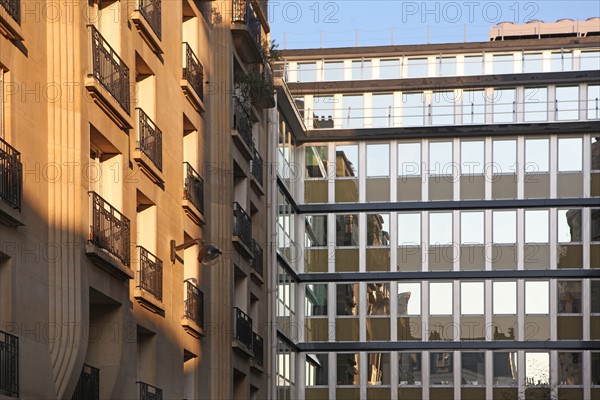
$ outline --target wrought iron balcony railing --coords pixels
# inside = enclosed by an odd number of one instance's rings
[[[0,0],[0,4],[15,21],[19,24],[20,24],[21,20],[20,21],[21,9],[20,0]]]
[[[253,177],[254,177],[261,187],[263,186],[263,161],[260,155],[256,149],[254,149],[254,154],[253,158],[251,162],[251,173]]]
[[[243,23],[247,26],[249,34],[253,39],[258,50],[261,51],[261,23],[251,6],[251,1],[247,0],[233,0],[233,7],[232,22],[237,23]]]
[[[248,315],[238,308],[234,306],[234,339],[240,343],[244,344],[248,350],[252,350],[253,341],[252,320]]]
[[[259,274],[261,277],[263,274],[263,251],[262,247],[258,244],[256,240],[253,240],[253,257],[251,265]]]
[[[12,207],[19,210],[21,209],[22,187],[22,165],[19,152],[14,147],[10,146],[7,142],[0,138],[0,199]]]
[[[203,292],[189,281],[185,281],[186,285],[185,313],[185,317],[192,320],[202,328],[204,324],[204,297]]]
[[[234,219],[233,234],[241,239],[244,244],[249,248],[252,249],[252,225],[250,217],[248,215],[240,205],[239,203],[235,202],[233,204],[233,215]]]
[[[247,146],[250,148],[253,146],[252,131],[252,124],[251,119],[247,110],[243,106],[239,100],[234,99],[234,117],[233,126],[238,132],[240,136]]]
[[[0,394],[4,394],[10,396],[18,397],[19,393],[19,338],[11,334],[1,331],[0,332]]]
[[[196,209],[202,213],[204,213],[204,182],[202,178],[190,164],[184,161],[184,172],[185,176],[184,187],[184,200],[189,200],[196,208]]]
[[[138,246],[139,252],[139,266],[137,287],[146,291],[153,295],[157,300],[162,301],[162,279],[163,265],[162,261],[143,247]]]
[[[138,9],[144,17],[156,35],[160,40],[161,36],[161,0],[138,0]]]
[[[99,400],[99,369],[86,364],[84,364],[72,400]]]
[[[91,199],[91,228],[89,241],[95,245],[104,249],[121,261],[126,266],[130,266],[130,220],[126,217],[95,192],[89,192]]]
[[[137,383],[139,390],[139,400],[163,400],[162,389],[156,387],[143,382],[138,381]]]
[[[258,365],[262,366],[264,361],[264,341],[262,337],[257,334],[258,333],[253,332],[252,335],[253,340],[253,345],[254,359]]]
[[[141,150],[156,166],[162,172],[162,132],[150,118],[141,108],[137,108],[139,116],[138,135],[137,149]]]
[[[114,98],[127,113],[130,114],[130,93],[129,68],[117,54],[96,28],[92,25],[88,25],[90,33],[92,50],[93,76]]]
[[[196,55],[191,48],[188,43],[184,42],[183,45],[183,49],[185,56],[185,64],[183,70],[183,79],[187,80],[190,85],[194,90],[200,99],[203,100],[203,88],[204,80],[203,67]]]

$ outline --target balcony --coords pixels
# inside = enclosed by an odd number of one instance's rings
[[[184,161],[184,190],[182,204],[185,211],[195,223],[199,225],[204,223],[204,181],[193,167],[188,163]]]
[[[235,47],[238,54],[244,63],[262,63],[261,22],[252,8],[250,0],[232,0],[233,13],[232,14],[232,33]]]
[[[138,138],[134,154],[134,158],[142,171],[155,183],[160,184],[164,182],[162,175],[162,132],[144,111],[140,108],[136,108],[138,115],[138,126],[137,124]]]
[[[20,41],[24,39],[20,25],[21,21],[21,0],[0,0],[0,33],[9,39]]]
[[[163,400],[162,389],[156,387],[143,382],[138,381],[137,384],[139,391],[139,400]]]
[[[234,347],[241,350],[246,355],[252,357],[254,356],[252,349],[253,342],[252,319],[248,315],[235,306],[233,310],[234,312]]]
[[[132,20],[142,37],[153,51],[158,54],[163,54],[164,52],[161,45],[161,31],[162,27],[161,16],[161,0],[138,0],[137,6],[131,17]]]
[[[126,217],[95,192],[89,192],[91,199],[91,219],[90,234],[88,242],[86,246],[86,254],[91,259],[99,266],[111,274],[120,279],[124,280],[133,278],[133,274],[129,268],[130,262],[130,220]]]
[[[262,367],[264,362],[264,339],[255,332],[252,332],[252,342],[255,363],[260,367]]]
[[[250,169],[251,174],[252,178],[251,183],[254,188],[255,188],[259,195],[264,195],[263,178],[263,161],[260,155],[256,149],[253,149],[254,156],[251,162]]]
[[[162,302],[162,284],[163,264],[161,260],[143,247],[138,246],[139,254],[136,288],[134,292],[134,296],[142,306],[152,311],[160,314],[165,311]]]
[[[195,54],[189,44],[184,42],[183,45],[183,72],[181,84],[184,93],[194,108],[198,112],[205,112],[205,107],[203,101],[203,88],[204,80],[203,67]]]
[[[251,265],[254,270],[258,273],[258,275],[261,279],[262,281],[263,273],[263,251],[262,247],[258,244],[256,240],[253,240],[253,257]]]
[[[21,210],[22,190],[22,163],[20,157],[20,153],[0,137],[0,221],[12,226],[24,225],[19,220],[18,214]]]
[[[272,108],[275,106],[274,91],[274,78],[272,69],[269,63],[263,60],[262,64],[258,64],[252,65],[248,74],[253,76],[249,94],[253,104],[254,104],[257,109]]]
[[[253,155],[252,148],[253,150],[253,134],[252,136],[253,126],[249,111],[245,109],[241,101],[234,97],[234,101],[233,108],[234,106],[233,115],[234,116],[233,125],[232,136],[235,143],[238,148],[247,159],[252,159]]]
[[[96,28],[92,25],[88,25],[91,45],[91,71],[88,75],[85,85],[94,100],[105,113],[122,129],[131,129],[133,126],[130,116],[130,92],[129,69],[121,58],[117,54]]]
[[[1,331],[0,332],[0,395],[5,395],[15,397],[19,397],[19,338],[11,334]]]
[[[249,259],[253,256],[252,249],[253,245],[252,234],[252,223],[250,218],[238,202],[233,202],[233,241],[235,246],[241,251],[246,254]]]
[[[184,305],[184,314],[182,322],[184,329],[194,337],[198,338],[203,335],[204,315],[204,297],[203,292],[189,281],[185,281],[186,297]]]
[[[77,386],[73,395],[72,400],[99,400],[99,369],[92,367],[84,363]]]

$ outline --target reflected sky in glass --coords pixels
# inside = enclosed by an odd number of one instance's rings
[[[548,210],[525,210],[525,239],[526,243],[548,243],[549,239],[549,214]]]
[[[582,138],[564,138],[558,140],[558,168],[559,172],[577,172],[582,170]]]
[[[421,315],[421,283],[398,283],[398,315]]]
[[[461,244],[484,244],[484,212],[461,212]]]
[[[452,160],[453,162],[452,149],[452,142],[434,142],[429,144],[429,173],[435,175],[452,175],[453,171]]]
[[[465,141],[461,143],[461,174],[482,174],[484,169],[485,149],[483,141]]]
[[[389,161],[390,157],[389,146],[388,144],[367,144],[367,177],[385,177],[389,176],[390,163]]]
[[[407,245],[414,245],[421,246],[421,213],[412,213],[410,214],[398,214],[398,243],[400,246]]]
[[[358,176],[359,171],[358,152],[358,145],[342,145],[340,146],[336,146],[336,156],[344,156],[348,160],[351,165],[352,170],[354,174],[353,176]],[[340,173],[339,166],[336,170],[336,175]],[[349,176],[347,175],[340,175],[343,176]]]
[[[497,244],[512,244],[516,243],[516,211],[493,211],[493,242]]]
[[[451,315],[453,312],[453,284],[450,282],[431,282],[429,287],[430,293],[430,315]]]
[[[525,171],[530,173],[535,172],[549,172],[549,139],[531,139],[525,141]]]
[[[484,315],[484,282],[461,282],[461,315]]]
[[[452,244],[452,213],[431,213],[429,216],[429,245],[441,245]]]
[[[549,310],[549,283],[542,281],[529,281],[525,283],[525,314],[548,314]]]
[[[398,172],[400,176],[419,176],[421,173],[421,143],[400,143],[398,146]]]
[[[517,313],[517,289],[516,282],[493,282],[493,313],[497,315],[508,314],[513,315]]]
[[[493,142],[493,172],[496,174],[514,174],[516,171],[516,140],[497,140]]]

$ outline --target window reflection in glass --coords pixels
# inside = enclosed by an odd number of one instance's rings
[[[582,170],[582,138],[563,138],[558,140],[558,168],[559,172],[576,172]]]
[[[558,243],[581,242],[582,238],[581,233],[581,209],[567,209],[560,210],[559,208],[557,217],[558,221]]]
[[[453,175],[453,165],[452,142],[431,142],[429,146],[429,161],[428,170],[431,175]]]
[[[358,353],[337,353],[337,385],[342,386],[355,385],[359,385],[359,357]]]
[[[526,243],[548,243],[549,237],[549,214],[548,210],[525,210],[525,239]]]
[[[511,386],[517,386],[518,382],[518,375],[517,352],[493,352],[493,385],[502,387]]]
[[[493,143],[493,174],[512,174],[516,173],[516,140],[495,140]]]
[[[461,174],[465,175],[468,174],[483,174],[484,168],[485,150],[484,141],[463,141],[461,144]]]
[[[600,119],[600,85],[588,85],[587,90],[587,119]]]
[[[556,115],[556,119],[560,121],[565,120],[574,120],[578,119],[579,109],[579,87],[575,86],[570,87],[556,87],[556,99],[555,103]]]
[[[369,60],[352,60],[352,79],[354,80],[371,79],[372,75],[372,62]]]
[[[396,79],[400,78],[400,63],[399,59],[382,59],[380,62],[380,79]]]
[[[349,246],[358,246],[359,231],[358,224],[358,214],[345,214],[343,215],[336,215],[336,244],[338,247]]]
[[[582,385],[582,353],[574,352],[558,352],[558,371],[559,385]]]
[[[570,52],[564,52],[555,52],[551,53],[551,70],[554,72],[571,71],[573,67],[573,53],[569,51]]]
[[[495,123],[516,122],[516,89],[494,89],[493,96],[493,122]]]
[[[305,217],[305,247],[323,247],[327,246],[327,215],[310,215]]]
[[[485,121],[485,107],[486,99],[484,90],[463,90],[462,107],[463,124],[483,124]]]
[[[436,68],[437,76],[456,76],[456,57],[437,57],[436,62]]]
[[[525,88],[524,95],[524,122],[547,121],[547,88],[543,87],[537,88]]]
[[[358,316],[358,284],[336,284],[336,316]]]
[[[453,284],[450,282],[431,282],[429,287],[430,293],[430,315],[452,315],[453,309]]]
[[[374,94],[372,97],[372,127],[376,128],[391,127],[393,124],[393,94]]]
[[[389,214],[367,214],[367,246],[389,246],[390,237],[389,222]]]
[[[305,317],[318,316],[327,316],[327,284],[307,284],[305,291]]]
[[[416,282],[411,283],[409,282],[398,283],[398,314],[403,316],[406,315],[421,315],[421,284]]]
[[[525,314],[549,314],[549,283],[546,281],[525,281]]]
[[[368,386],[373,386],[390,385],[391,366],[390,365],[390,353],[367,353],[368,370],[368,374],[367,381]]]
[[[344,62],[324,62],[324,81],[344,81]]]
[[[484,296],[484,282],[461,282],[461,315],[484,315],[484,305],[485,301]]]
[[[496,315],[513,315],[517,313],[517,289],[516,282],[493,282],[493,313]]]
[[[590,226],[591,234],[591,242],[600,242],[600,209],[591,209],[591,228]],[[577,210],[579,211],[578,217],[579,215],[579,226],[581,226],[581,210]]]
[[[591,383],[596,386],[600,385],[600,352],[592,352],[591,355],[591,363],[592,369],[591,367],[592,372]]]
[[[336,177],[357,177],[359,172],[358,167],[359,167],[358,156],[358,145],[337,145],[336,148]]]
[[[464,56],[464,76],[480,75],[484,74],[483,73],[483,56]]]
[[[600,301],[597,300],[600,299],[600,280],[593,280],[592,279],[591,284],[590,308],[592,314],[599,314],[600,312]]]
[[[322,96],[315,96],[313,99],[313,108],[312,112],[313,122],[313,128],[317,129],[334,128],[334,123],[333,118],[335,105],[338,101],[331,95],[326,95]],[[310,108],[309,111],[309,116],[310,114]]]
[[[328,386],[328,354],[307,354],[306,357],[305,369],[306,381],[306,387],[317,386]]]
[[[549,171],[549,139],[529,139],[525,141],[525,169],[526,173],[545,172]]]
[[[526,380],[525,384],[528,386],[548,385],[550,377],[550,364],[549,353],[541,353],[525,352],[525,368]]]
[[[500,244],[512,244],[516,243],[516,211],[493,211],[493,243]]]
[[[367,286],[367,316],[378,315],[389,315],[390,299],[390,294],[389,283],[369,283]]]
[[[298,82],[312,82],[316,81],[316,63],[312,62],[313,63],[297,63],[297,78]]]
[[[420,176],[421,172],[421,143],[398,143],[398,172],[400,176]]]
[[[429,216],[429,245],[445,245],[452,244],[452,213],[431,213]]]
[[[512,54],[502,54],[498,55],[493,55],[493,74],[508,74],[513,73],[514,69],[513,68],[513,60],[514,58]]]
[[[600,51],[585,51],[580,53],[580,70],[600,70]]]
[[[461,212],[461,244],[484,244],[484,212]]]
[[[485,386],[485,352],[463,352],[461,355],[461,381],[463,386]]]
[[[557,310],[559,314],[581,313],[581,301],[582,297],[581,286],[581,281],[558,281]]]
[[[367,177],[380,177],[389,176],[390,165],[389,161],[390,157],[389,144],[367,144]]]
[[[453,385],[453,352],[430,352],[430,384],[435,385]]]
[[[441,91],[439,92],[433,92],[432,97],[432,108],[431,112],[433,125],[447,125],[454,124],[454,107],[456,101],[454,91]]]
[[[407,78],[425,77],[429,76],[428,75],[428,62],[427,58],[409,58],[407,61]]]
[[[523,73],[533,73],[542,72],[542,64],[543,58],[542,53],[529,53],[523,55]]]
[[[424,122],[424,93],[403,93],[402,124],[405,126],[422,126]]]
[[[328,151],[327,146],[308,146],[305,150],[306,178],[327,178],[327,153]]]
[[[600,137],[593,137],[591,140],[591,167],[592,171],[599,171],[600,169]]]
[[[342,128],[362,128],[364,120],[364,114],[363,95],[344,95],[342,101]]]
[[[421,386],[422,380],[421,353],[412,352],[401,352],[398,354],[399,372],[399,384],[402,386],[410,385]]]
[[[398,215],[398,242],[399,246],[415,245],[420,247],[421,243],[421,213],[402,213]]]

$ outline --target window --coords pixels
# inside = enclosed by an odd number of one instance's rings
[[[305,291],[305,313],[306,317],[317,316],[327,316],[327,284],[307,284]]]
[[[400,78],[400,61],[397,59],[384,59],[380,61],[380,79],[396,79]]]
[[[290,346],[280,339],[277,339],[277,352],[276,369],[277,379],[278,393],[288,393],[288,399],[290,398],[289,395],[295,385],[295,376],[296,352],[293,351]]]
[[[581,209],[570,209],[558,210],[558,242],[560,243],[581,242],[582,238],[581,231]]]
[[[368,373],[367,380],[368,386],[375,386],[390,385],[391,368],[390,363],[390,353],[367,353]]]
[[[516,282],[497,282],[493,282],[493,314],[498,315],[513,315],[517,313],[517,287]]]
[[[525,210],[525,243],[548,243],[549,239],[549,214],[548,210]]]
[[[414,283],[406,282],[400,282],[398,285],[398,314],[402,316],[408,315],[421,316],[421,283],[413,282]]]
[[[404,126],[422,126],[424,122],[424,93],[403,93],[403,99],[402,120]]]
[[[587,88],[587,119],[600,119],[600,85],[589,85]]]
[[[591,355],[591,366],[592,374],[591,381],[592,385],[596,386],[600,385],[600,352],[592,352]]]
[[[421,213],[402,213],[398,215],[398,246],[405,246],[410,245],[415,246],[421,246]]]
[[[525,141],[525,173],[545,172],[549,172],[549,139],[529,139]]]
[[[485,90],[463,90],[462,109],[463,124],[483,124],[485,121]]]
[[[420,386],[422,381],[421,353],[400,352],[398,355],[399,369],[398,367],[399,383],[400,386],[405,386],[409,385]]]
[[[429,146],[429,159],[428,172],[432,175],[453,175],[453,165],[452,142],[431,142]]]
[[[342,105],[343,103],[342,128],[362,128],[363,126],[364,108],[362,95],[344,95]]]
[[[367,316],[385,315],[389,315],[390,311],[389,309],[390,305],[390,294],[389,283],[369,283],[367,286],[366,300],[367,310]]]
[[[359,385],[359,353],[337,353],[337,386]]]
[[[582,353],[572,352],[558,352],[558,384],[563,386],[574,385],[582,385]]]
[[[582,290],[580,281],[557,281],[558,288],[557,299],[557,312],[560,314],[570,314],[574,313],[577,314],[582,312],[581,305],[582,307]]]
[[[328,165],[327,160],[328,154],[328,150],[327,146],[309,146],[305,148],[305,156],[306,178],[327,178],[328,174],[327,169]]]
[[[579,116],[579,87],[575,86],[570,87],[556,87],[556,94],[555,106],[556,116],[556,120],[560,121],[569,120],[576,120]]]
[[[525,314],[549,314],[549,283],[546,281],[525,281]]]
[[[344,62],[324,62],[324,81],[344,81]]]
[[[514,69],[513,68],[513,58],[514,58],[512,54],[503,54],[499,55],[493,55],[493,74],[508,74],[513,73]]]
[[[517,352],[493,352],[493,385],[502,387],[511,386],[517,386],[518,382],[518,375]]]
[[[452,244],[452,232],[453,228],[452,223],[452,213],[430,213],[429,218],[429,245],[448,245]]]
[[[336,245],[339,247],[358,246],[358,214],[346,214],[344,215],[336,215]]]
[[[461,245],[484,244],[484,212],[461,212],[460,217],[461,215]]]
[[[310,215],[305,217],[305,247],[323,247],[327,246],[327,215]]]
[[[454,115],[455,95],[453,91],[443,91],[441,92],[434,92],[432,95],[432,108],[431,112],[433,125],[449,125],[454,124]]]
[[[436,76],[456,76],[456,57],[437,57],[436,62]]]
[[[297,68],[297,82],[312,82],[316,81],[316,63],[298,63]]]
[[[435,385],[452,385],[454,380],[453,373],[453,352],[430,352],[430,384]]]
[[[374,94],[372,97],[372,127],[376,128],[389,127],[393,125],[393,94]]]
[[[421,176],[421,143],[398,143],[398,172],[399,176]]]
[[[493,99],[493,122],[497,123],[516,122],[516,89],[495,89]]]
[[[560,52],[555,52],[551,53],[551,70],[554,72],[571,71],[573,67],[573,53],[569,51],[567,52],[562,51]]]
[[[359,167],[358,156],[358,145],[337,145],[336,148],[336,177],[357,177],[359,174],[358,165]]]
[[[528,53],[523,55],[523,73],[537,73],[542,72],[542,65],[543,57],[542,53]]]
[[[453,284],[450,282],[431,282],[429,288],[430,296],[430,315],[452,315],[453,311]]]
[[[367,246],[389,246],[390,237],[389,218],[389,214],[367,214]]]
[[[331,94],[326,96],[315,96],[313,99],[313,112],[312,116],[313,120],[313,128],[317,129],[322,128],[334,128],[333,116],[334,114],[334,108],[337,101]],[[310,116],[310,108],[308,112]]]
[[[590,226],[591,234],[591,242],[600,242],[600,209],[591,209],[591,228]],[[573,224],[574,228],[578,222],[579,230],[581,226],[581,210],[575,210],[580,212],[576,213],[575,212],[576,220]],[[579,231],[579,239],[581,237]]]
[[[600,70],[600,51],[587,51],[581,52],[580,59],[580,70]]]
[[[352,79],[354,80],[371,79],[372,75],[372,62],[369,60],[352,60]]]
[[[411,78],[428,77],[428,62],[427,58],[411,58],[407,60],[407,77]]]
[[[328,386],[328,354],[307,354],[306,357],[305,367],[306,383],[306,387],[315,386]]]
[[[390,153],[388,144],[367,144],[367,177],[385,177],[389,176],[390,164]]]
[[[493,211],[493,244],[512,244],[516,243],[516,211]]]
[[[484,170],[485,146],[483,141],[463,141],[461,144],[461,175],[478,175],[483,174]]]
[[[464,56],[464,76],[480,75],[484,74],[483,73],[483,56]]]
[[[484,282],[461,282],[461,315],[484,315],[485,311],[484,310],[485,301],[484,294]]]
[[[463,386],[485,386],[485,352],[463,352],[461,355],[461,381]]]
[[[547,121],[547,88],[525,88],[524,95],[524,122]]]
[[[558,172],[578,172],[582,170],[582,158],[583,154],[582,147],[582,138],[563,138],[558,140]]]
[[[541,353],[525,352],[525,376],[526,380],[525,384],[529,386],[548,385],[550,378],[550,364],[549,353]]]
[[[516,140],[495,140],[493,143],[493,174],[516,174]]]
[[[336,315],[339,316],[357,316],[359,311],[358,302],[358,284],[337,284],[336,287],[337,292],[336,293],[337,298]]]
[[[600,138],[592,137],[591,140],[590,152],[591,164],[591,170],[597,172],[595,171],[600,171]]]
[[[590,312],[593,314],[600,314],[600,302],[596,300],[600,298],[600,280],[591,280],[591,285],[590,308]]]

